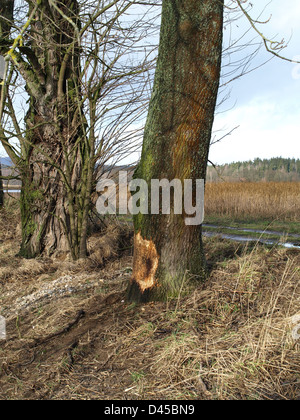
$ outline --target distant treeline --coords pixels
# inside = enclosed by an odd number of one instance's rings
[[[258,158],[252,161],[238,162],[216,166],[209,165],[207,173],[207,180],[210,182],[218,182],[222,181],[233,182],[256,182],[261,181],[272,182],[282,182],[286,181],[291,182],[295,181],[300,182],[300,159],[289,159],[278,157],[280,158],[263,159]],[[113,173],[119,170],[127,170],[129,173],[129,179],[131,179],[134,167],[128,166],[115,166],[117,167],[106,166],[104,169]],[[18,178],[16,171],[12,169],[12,167],[2,162],[2,175],[8,177],[14,175]],[[20,181],[17,179],[11,179],[8,181],[3,181],[3,185],[20,185]]]
[[[236,162],[214,167],[210,165],[208,168],[207,179],[210,182],[216,182],[224,180],[227,181],[242,181],[246,182],[271,181],[279,182],[286,181],[300,181],[300,159],[287,159],[279,157],[280,158],[264,159],[258,158],[252,161],[240,162]]]

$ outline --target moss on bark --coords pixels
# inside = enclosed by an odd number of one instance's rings
[[[146,125],[141,159],[135,174],[135,178],[141,178],[147,181],[150,195],[151,179],[180,179],[182,183],[186,179],[205,179],[211,135],[220,76],[223,24],[223,2],[218,0],[163,0],[160,44],[153,92]],[[134,217],[135,235],[139,235],[143,241],[149,241],[155,248],[159,261],[154,275],[155,281],[146,288],[142,287],[151,258],[137,240],[135,248],[133,277],[128,289],[128,299],[135,301],[146,301],[178,296],[190,284],[201,281],[205,278],[206,266],[202,241],[202,226],[185,226],[185,215],[171,215],[138,215]]]

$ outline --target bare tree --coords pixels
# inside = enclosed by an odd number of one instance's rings
[[[125,18],[128,10],[135,5],[135,1],[117,0],[92,2],[44,0],[28,0],[26,9],[16,9],[19,4],[15,4],[15,15],[6,20],[13,26],[13,42],[6,37],[8,48],[0,51],[6,58],[5,92],[2,96],[2,119],[1,140],[6,151],[20,172],[22,181],[21,203],[22,235],[21,255],[28,258],[34,257],[44,252],[70,251],[74,259],[86,256],[87,221],[96,165],[103,164],[136,143],[136,138],[129,128],[138,118],[142,118],[148,95],[147,85],[149,81],[148,73],[153,62],[152,45],[142,47],[142,40],[152,32],[154,19],[147,19],[144,10],[138,10],[139,18],[133,21]]]

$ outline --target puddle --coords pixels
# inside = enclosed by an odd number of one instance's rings
[[[273,245],[282,246],[286,248],[293,249],[299,249],[300,251],[300,245],[292,243],[293,242],[282,242],[278,241],[252,237],[241,236],[233,234],[232,235],[219,232],[211,232],[204,231],[203,236],[209,237],[213,237],[218,236],[224,239],[226,239],[238,242],[243,242],[245,243],[250,242],[254,242],[261,243],[267,245]],[[241,230],[242,232],[246,232],[246,230]],[[255,230],[251,230],[252,233]],[[209,225],[205,225],[204,228],[207,226]],[[297,237],[300,236],[300,235],[297,235]],[[219,225],[218,228],[220,228]],[[227,226],[226,229],[228,229]],[[238,229],[233,229],[236,230]],[[256,232],[259,233],[261,232]]]
[[[222,226],[211,224],[203,224],[204,229],[205,227],[217,229],[225,229],[243,232],[250,233],[254,233],[270,235],[279,235],[277,236],[282,237],[286,236],[296,238],[300,238],[300,234],[287,234],[282,232],[269,230],[260,230],[248,228],[242,228],[226,226]]]

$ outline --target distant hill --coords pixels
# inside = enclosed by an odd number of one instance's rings
[[[215,167],[209,166],[207,174],[207,178],[208,182],[216,182],[224,180],[227,181],[240,181],[249,182],[266,181],[268,182],[273,181],[277,182],[286,181],[300,181],[300,159],[287,159],[279,157],[280,158],[264,159],[260,159],[258,158],[252,161],[242,162],[236,162]]]
[[[295,181],[300,182],[300,159],[289,159],[278,157],[280,158],[264,159],[258,158],[252,161],[230,163],[214,167],[209,165],[207,173],[207,178],[208,182],[230,181],[233,182],[253,182],[264,181],[268,182],[273,181],[277,182],[284,181]],[[108,165],[105,165],[103,172],[111,172],[112,175],[121,170],[127,170],[129,173],[130,180],[135,167],[129,166],[118,166],[112,167]],[[12,174],[11,168],[12,163],[9,157],[0,157],[0,161],[2,165],[2,170],[3,176],[8,176]],[[19,184],[20,181],[15,180],[10,182],[10,184]]]
[[[10,186],[14,187],[19,186],[21,185],[21,181],[18,179],[17,172],[13,167],[13,163],[9,157],[0,157],[1,168],[2,174],[3,177],[7,177],[16,176],[16,179],[4,180],[3,181],[3,186],[5,187]]]

